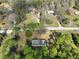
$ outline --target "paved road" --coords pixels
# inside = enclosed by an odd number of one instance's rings
[[[79,30],[79,27],[46,27],[47,30],[71,30],[76,31],[74,30]]]
[[[68,30],[77,31],[75,30],[79,31],[79,27],[47,27],[44,29],[51,30]],[[12,33],[12,30],[8,30],[6,31],[8,34]],[[0,29],[0,33],[3,33],[5,31],[1,30]]]

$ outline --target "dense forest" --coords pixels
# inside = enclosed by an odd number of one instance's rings
[[[18,41],[20,40],[18,36],[15,36],[15,39],[14,37],[8,38],[6,42],[2,45],[2,53],[3,59],[79,59],[79,34],[69,33],[65,33],[55,32],[51,32],[53,33],[49,35],[49,39],[47,40],[49,40],[47,46],[38,47],[34,47],[30,45],[29,39],[27,39],[24,45],[20,47],[17,45],[19,44]]]

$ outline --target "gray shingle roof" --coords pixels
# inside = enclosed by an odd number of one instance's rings
[[[36,39],[31,41],[33,47],[34,46],[46,46],[46,40]]]

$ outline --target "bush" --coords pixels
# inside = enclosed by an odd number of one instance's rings
[[[33,31],[29,30],[24,31],[26,32],[26,37],[31,37],[32,36],[32,32]]]

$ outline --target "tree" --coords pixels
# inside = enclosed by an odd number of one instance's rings
[[[37,48],[36,47],[33,51],[33,57],[36,59],[42,59],[42,51],[41,51]]]
[[[15,54],[15,59],[20,59],[20,55],[19,54]]]
[[[62,35],[58,37],[56,43],[57,44],[63,44],[63,43],[65,39],[65,35]]]
[[[62,24],[69,24],[69,19],[68,18],[64,18],[63,20],[62,18],[62,23],[60,24],[64,23]]]
[[[57,54],[57,49],[54,47],[53,46],[50,50],[50,57],[55,57]]]
[[[41,29],[42,25],[41,23],[32,23],[34,22],[30,23],[24,26],[24,29],[27,37],[31,37],[33,32],[36,30]]]
[[[74,9],[75,7],[75,9],[79,10],[79,0],[76,0],[75,3]]]
[[[79,34],[72,34],[72,40],[73,40],[75,45],[78,46],[79,44]]]
[[[43,0],[34,0],[33,2],[34,6],[38,8],[42,6],[43,4]]]
[[[62,33],[60,36],[55,39],[54,43],[52,44],[52,46],[50,46],[51,48],[49,53],[51,58],[52,57],[52,58],[57,59],[58,58],[58,59],[64,59],[64,58],[68,58],[68,59],[71,58],[71,59],[76,59],[79,58],[78,55],[79,55],[79,48],[74,43],[72,38],[72,35],[70,33]],[[78,39],[78,36],[77,39]],[[55,48],[53,49],[53,48]],[[52,50],[54,50],[52,51]],[[56,51],[58,51],[56,52]],[[53,56],[53,57],[52,57]]]
[[[24,0],[15,0],[12,2],[13,6],[12,9],[13,7],[14,12],[16,15],[16,22],[18,23],[25,19],[26,17],[25,18],[26,14],[26,1]]]
[[[32,54],[32,49],[28,44],[25,44],[24,48],[23,46],[23,52],[25,55],[30,54]]]
[[[58,56],[62,59],[65,57],[66,57],[66,52],[62,51],[64,52],[60,51],[58,52]]]
[[[26,37],[31,37],[33,32],[31,30],[27,30],[25,31],[26,33]]]
[[[14,29],[14,33],[17,34],[19,33],[20,29],[20,27],[16,27],[15,25]]]
[[[47,56],[49,51],[48,48],[48,46],[47,48],[46,46],[42,48],[42,52],[44,56]]]
[[[27,54],[24,59],[34,59],[32,54]]]

